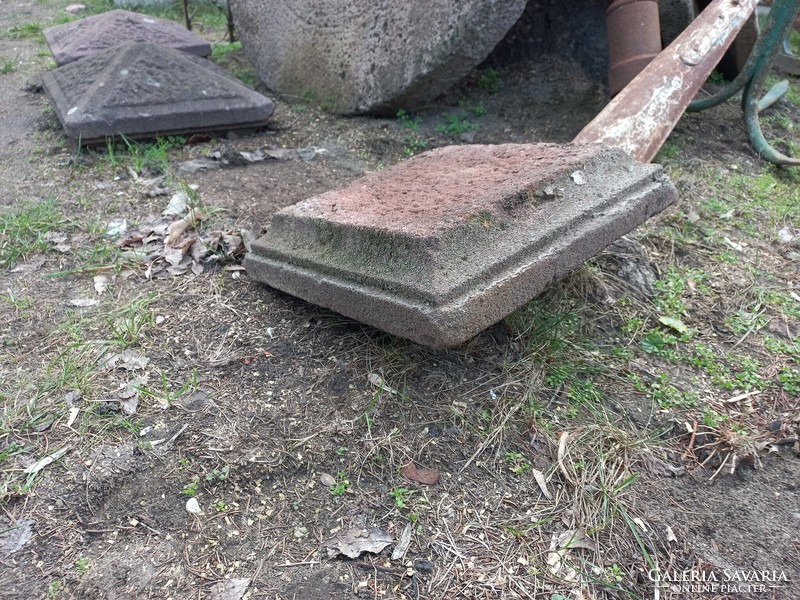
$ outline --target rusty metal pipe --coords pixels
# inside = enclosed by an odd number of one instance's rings
[[[656,154],[695,95],[756,7],[758,0],[714,0],[694,21],[608,104],[575,138],[574,143],[601,143],[621,149],[638,161],[649,162]]]
[[[605,15],[610,65],[608,75],[609,88],[612,97],[619,92],[650,62],[659,54],[662,48],[658,0],[610,0]]]

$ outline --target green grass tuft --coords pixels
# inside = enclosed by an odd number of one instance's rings
[[[0,214],[0,268],[11,268],[20,260],[34,252],[47,250],[48,245],[44,238],[45,234],[62,225],[67,221],[53,200],[34,203],[25,203],[12,212]]]

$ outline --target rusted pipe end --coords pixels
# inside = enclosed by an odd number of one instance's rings
[[[608,38],[610,66],[608,75],[610,92],[614,96],[625,87],[661,50],[661,39],[658,0],[610,0],[606,15],[606,25]]]
[[[662,52],[613,99],[578,135],[573,141],[579,144],[601,143],[622,149],[634,159],[643,162],[649,162],[657,152],[685,109],[755,9],[759,0],[712,0],[710,5]]]

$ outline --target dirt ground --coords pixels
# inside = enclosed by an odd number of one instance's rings
[[[763,164],[750,147],[736,102],[683,118],[659,158],[681,193],[679,202],[509,318],[454,351],[435,351],[403,341],[248,280],[238,251],[177,275],[130,261],[108,224],[125,220],[130,233],[162,213],[173,193],[191,186],[212,228],[244,238],[261,233],[276,210],[432,147],[451,143],[566,142],[607,102],[605,87],[567,59],[554,56],[497,67],[496,85],[479,69],[459,88],[409,119],[342,118],[326,114],[304,99],[278,98],[270,129],[250,136],[216,139],[169,148],[170,177],[154,185],[152,168],[109,156],[107,149],[78,152],[64,137],[46,97],[30,85],[49,64],[37,37],[0,36],[0,58],[13,57],[16,67],[0,77],[0,210],[4,216],[50,201],[54,215],[43,243],[0,270],[0,598],[344,599],[349,598],[687,598],[800,598],[799,405],[800,249],[780,242],[779,231],[800,232],[800,211],[790,208],[778,218],[744,208],[756,193],[786,194],[800,207],[795,174]],[[2,30],[53,21],[66,2],[0,2]],[[235,157],[264,148],[314,149],[293,156],[191,172],[180,168],[194,158]],[[765,128],[786,152],[793,148],[800,107],[782,99]],[[449,113],[478,126],[463,132],[437,130]],[[411,540],[400,558],[381,539],[400,540],[407,529]],[[680,325],[662,318],[669,301],[679,302]],[[347,558],[337,545],[376,550]],[[35,463],[57,452],[51,464]]]

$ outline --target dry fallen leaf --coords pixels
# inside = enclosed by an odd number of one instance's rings
[[[73,407],[69,409],[69,416],[65,427],[71,427],[76,419],[80,411],[79,407]]]
[[[668,524],[666,527],[667,541],[676,543],[679,541],[678,540],[674,533],[672,529]]]
[[[552,574],[557,576],[564,581],[575,581],[577,577],[577,573],[575,569],[571,567],[566,559],[571,554],[568,548],[562,548],[560,540],[564,536],[553,533],[551,540],[549,550],[547,554],[546,562],[549,570]]]
[[[577,485],[567,469],[564,460],[566,456],[567,442],[570,434],[566,430],[560,434],[557,455],[557,461],[559,468],[567,482],[571,484],[572,486],[577,487]]]
[[[9,271],[12,273],[29,274],[35,272],[45,264],[45,257],[40,255],[31,258],[24,263],[18,265]]]
[[[170,275],[174,276],[183,275],[189,272],[190,268],[189,261],[184,259],[179,265],[175,266],[171,266],[167,267],[166,272]]]
[[[375,373],[368,374],[369,381],[376,387],[377,387],[382,391],[386,392],[390,394],[397,394],[397,390],[394,389],[387,385],[385,381],[382,377]]]
[[[321,547],[326,549],[329,557],[341,554],[353,559],[357,558],[364,552],[378,553],[394,542],[393,538],[378,528],[367,529],[359,527],[341,531],[322,543]]]
[[[184,255],[183,245],[176,247],[170,246],[166,246],[164,249],[163,257],[170,265],[175,266],[179,265],[183,259]]]
[[[743,252],[745,249],[743,245],[738,243],[731,240],[726,236],[724,238],[723,236],[723,241],[729,245],[730,247],[739,252]]]
[[[410,544],[413,530],[412,523],[408,522],[405,527],[396,546],[393,551],[391,556],[391,560],[399,560],[404,556]]]
[[[185,213],[190,200],[187,194],[183,191],[179,191],[172,195],[167,206],[162,213],[162,216],[179,216]]]
[[[561,552],[555,551],[551,551],[547,553],[547,557],[546,561],[550,571],[553,575],[557,575],[561,569],[563,561],[563,557]]]
[[[183,162],[179,164],[178,169],[179,171],[189,173],[195,173],[199,171],[217,169],[222,167],[222,165],[219,161],[206,157],[198,158]]]
[[[51,244],[54,248],[66,242],[68,238],[66,234],[62,232],[49,231],[44,233],[41,240]]]
[[[149,363],[149,359],[133,349],[128,348],[119,353],[108,357],[101,365],[108,369],[112,369],[120,367],[130,371],[142,369]]]
[[[537,469],[531,467],[531,472],[533,475],[543,494],[548,500],[552,500],[552,495],[548,489],[547,486],[545,477],[543,473]]]
[[[95,299],[87,298],[75,298],[68,301],[68,305],[75,307],[83,308],[87,307],[91,307],[99,304],[99,300]]]
[[[164,241],[165,246],[174,246],[186,230],[190,228],[190,223],[184,218],[171,222],[167,229],[167,236]]]
[[[191,208],[183,218],[184,220],[188,222],[191,227],[196,227],[205,217],[204,213],[200,209],[196,208]]]
[[[557,543],[559,548],[567,548],[572,549],[577,548],[581,548],[593,551],[597,549],[596,543],[588,537],[582,528],[578,528],[578,529],[565,531],[558,536]]]
[[[197,208],[188,208],[185,215],[181,218],[159,216],[147,219],[137,231],[128,232],[118,245],[123,248],[131,248],[125,252],[133,259],[148,265],[144,274],[146,279],[164,278],[168,276],[180,276],[190,274],[199,275],[206,271],[206,265],[215,264],[225,267],[236,267],[248,251],[252,235],[245,230],[236,232],[215,230],[198,231],[197,225],[207,217]],[[180,209],[182,200],[173,196],[174,203],[167,207],[166,214]]]
[[[400,467],[400,474],[407,479],[413,481],[427,485],[435,485],[440,480],[440,475],[438,471],[429,469],[421,469],[417,468],[413,461],[409,461]]]
[[[138,409],[138,395],[127,398],[121,398],[119,401],[120,407],[123,413],[127,416],[131,416],[135,415]]]
[[[28,474],[35,474],[53,462],[59,459],[71,449],[71,446],[67,446],[41,459],[24,469],[23,473]]]
[[[103,294],[107,290],[111,283],[111,279],[106,275],[99,274],[95,276],[93,280],[95,291],[99,294]]]
[[[250,584],[251,578],[233,578],[217,582],[211,589],[211,595],[209,600],[241,600]]]
[[[130,417],[135,414],[138,408],[138,402],[139,390],[135,387],[129,384],[129,385],[118,392],[119,402],[122,412]]]
[[[295,159],[298,157],[296,149],[277,148],[266,148],[265,151],[265,157],[271,158],[275,160],[288,160]]]
[[[224,234],[222,237],[222,245],[225,256],[231,256],[243,253],[243,241],[241,236],[234,234]]]

